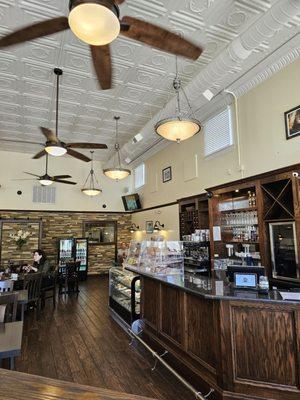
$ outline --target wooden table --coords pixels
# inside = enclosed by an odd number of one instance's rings
[[[17,372],[4,370],[0,370],[0,384],[1,400],[19,400],[23,399],[30,400],[96,400],[152,400],[145,397],[120,393],[109,390],[70,383],[32,375],[25,374]]]
[[[5,323],[0,325],[0,359],[10,358],[10,368],[14,370],[14,357],[21,356],[21,350],[23,327],[23,320],[18,322]],[[0,391],[1,389],[1,383],[0,385]]]
[[[25,320],[24,319],[24,314],[25,306],[27,305],[28,301],[28,291],[26,290],[20,290],[12,292],[18,294],[18,301],[17,299],[18,307],[20,304],[21,308],[21,321]],[[4,296],[11,292],[2,292],[4,293],[0,293],[0,296]]]

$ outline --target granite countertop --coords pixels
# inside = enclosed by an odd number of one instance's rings
[[[263,292],[256,290],[234,289],[224,276],[218,277],[218,273],[213,278],[187,273],[180,275],[156,275],[131,266],[127,266],[126,269],[136,274],[150,278],[171,286],[181,289],[186,292],[193,294],[206,299],[221,300],[253,301],[279,303],[286,303],[298,305],[300,309],[300,301],[283,300],[278,290]]]

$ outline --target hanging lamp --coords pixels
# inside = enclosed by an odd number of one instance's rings
[[[155,126],[155,130],[157,134],[170,141],[174,141],[179,142],[186,140],[190,138],[196,134],[201,131],[201,124],[195,117],[189,101],[185,92],[182,86],[181,81],[178,74],[178,69],[177,56],[176,58],[176,75],[173,82],[173,87],[176,92],[177,105],[176,114],[164,119],[160,120]],[[180,92],[182,92],[185,98],[189,108],[191,117],[183,115],[180,103]]]
[[[96,183],[99,188],[99,184],[97,178],[96,178],[93,166],[93,155],[94,151],[90,151],[91,155],[91,169],[87,178],[84,184],[84,188],[80,191],[83,191],[81,192],[88,196],[96,196],[102,193],[102,190],[96,187]]]
[[[120,146],[118,142],[118,122],[120,118],[121,117],[115,116],[114,118],[116,122],[116,142],[115,146],[116,154],[116,161],[117,165],[115,167],[111,168],[104,169],[103,172],[107,177],[113,180],[118,181],[126,178],[131,175],[131,171],[122,167],[121,162],[120,150]]]

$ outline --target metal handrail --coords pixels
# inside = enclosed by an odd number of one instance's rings
[[[193,393],[196,399],[197,400],[207,400],[210,395],[214,392],[214,388],[210,388],[210,390],[208,394],[204,395],[199,391],[198,391],[188,382],[171,367],[163,358],[168,352],[166,351],[161,355],[160,355],[156,352],[142,339],[138,336],[143,332],[141,331],[137,334],[130,329],[128,329],[129,334],[133,340],[134,339],[135,339],[139,341],[152,355],[156,360],[156,362],[153,371],[156,367],[157,362],[159,362],[169,371],[185,386]]]

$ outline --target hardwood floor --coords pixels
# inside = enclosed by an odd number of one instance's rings
[[[22,355],[16,362],[17,371],[83,384],[134,394],[152,397],[163,400],[190,400],[194,398],[173,376],[160,366],[155,372],[150,371],[154,361],[143,349],[129,346],[129,338],[123,330],[108,316],[108,279],[103,277],[94,277],[81,284],[78,299],[76,295],[66,296],[60,296],[55,311],[49,301],[40,319],[37,322],[31,312],[25,316],[25,322]]]

